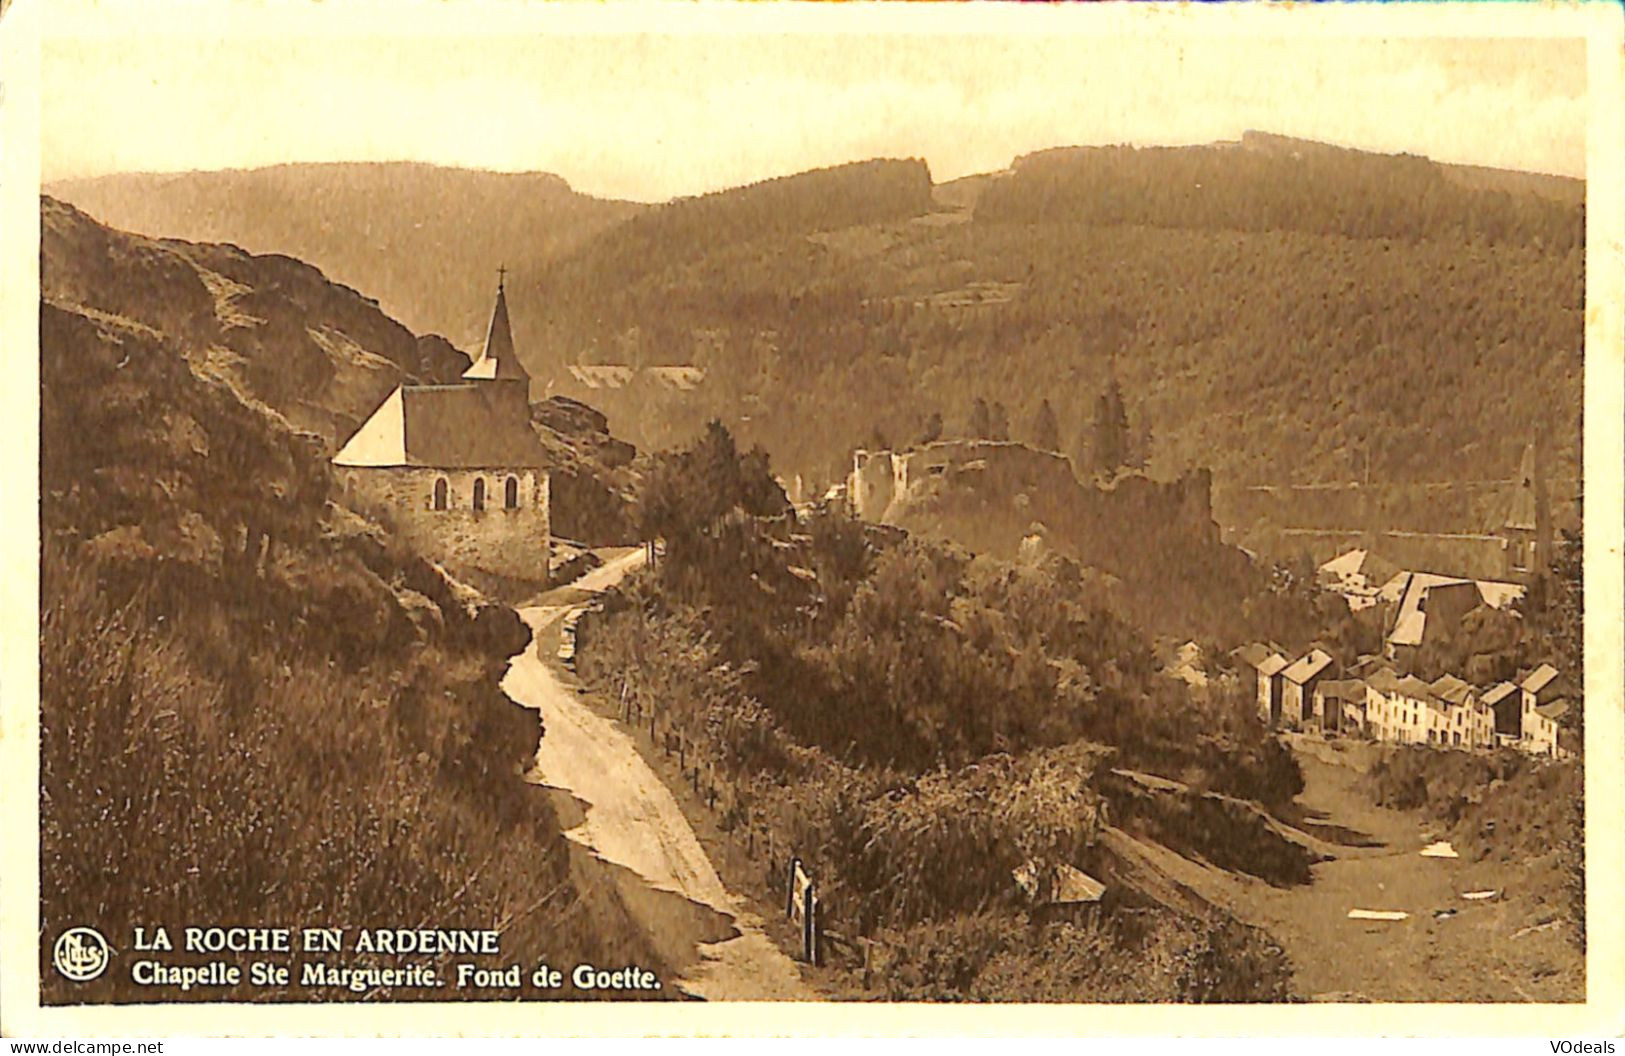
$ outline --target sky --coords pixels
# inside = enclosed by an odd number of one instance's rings
[[[1004,168],[1019,154],[1052,146],[1113,143],[1176,144],[1228,139],[1254,128],[1379,151],[1420,153],[1443,160],[1584,176],[1586,113],[1585,45],[1581,40],[1368,35],[1389,23],[1363,22],[1367,35],[1317,32],[1307,19],[1249,21],[1246,34],[1198,17],[1149,22],[1010,12],[992,21],[985,12],[906,14],[871,23],[840,9],[775,23],[763,9],[665,8],[659,18],[605,20],[602,10],[448,1],[428,9],[403,2],[396,17],[344,18],[362,8],[341,4],[218,3],[206,9],[171,0],[163,7],[98,0],[55,0],[42,45],[41,163],[44,181],[117,172],[258,167],[282,162],[414,160],[466,167],[557,172],[584,193],[652,202],[868,157],[924,157],[937,181]]]

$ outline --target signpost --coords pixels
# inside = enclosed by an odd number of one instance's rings
[[[817,920],[817,900],[815,886],[803,867],[801,859],[797,857],[791,859],[787,889],[787,916],[802,926],[803,960],[818,965]]]

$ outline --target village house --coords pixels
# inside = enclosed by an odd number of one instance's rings
[[[529,377],[515,355],[504,290],[501,282],[483,348],[455,385],[399,385],[345,443],[332,461],[344,495],[356,508],[388,522],[413,550],[479,585],[546,582],[551,554],[548,458],[530,422]]]
[[[1493,713],[1494,733],[1498,745],[1512,745],[1522,738],[1522,700],[1518,685],[1504,680],[1483,693],[1482,701]]]
[[[1430,685],[1436,698],[1448,707],[1448,744],[1452,747],[1462,747],[1474,749],[1494,747],[1495,720],[1494,711],[1481,700],[1473,686],[1454,675],[1444,674]]]
[[[1380,593],[1384,598],[1397,597],[1397,604],[1385,638],[1385,656],[1408,667],[1427,640],[1454,634],[1468,613],[1481,606],[1499,610],[1511,610],[1513,603],[1524,596],[1524,588],[1517,584],[1494,581],[1479,581],[1419,572],[1403,572],[1385,585]]]
[[[1318,648],[1314,648],[1282,670],[1281,676],[1283,687],[1282,712],[1288,725],[1298,728],[1305,728],[1314,717],[1314,691],[1332,664],[1332,656]]]
[[[1567,754],[1559,740],[1562,721],[1569,712],[1567,680],[1550,664],[1541,664],[1519,684],[1522,729],[1518,747],[1533,754],[1557,757]]]
[[[1313,691],[1314,719],[1325,733],[1350,733],[1359,732],[1365,729],[1366,684],[1361,679],[1347,679],[1343,680],[1323,679],[1317,682]]]
[[[1367,682],[1366,722],[1368,731],[1375,740],[1405,744],[1438,744],[1442,735],[1448,732],[1448,707],[1437,700],[1429,684],[1413,676],[1400,676],[1391,671],[1379,670]]]
[[[1259,716],[1266,726],[1272,729],[1281,725],[1283,714],[1283,674],[1289,663],[1280,652],[1260,643],[1250,643],[1234,651],[1232,655],[1242,663],[1252,668],[1256,674],[1256,698]]]

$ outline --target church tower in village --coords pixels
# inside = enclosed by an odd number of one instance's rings
[[[550,486],[547,455],[529,420],[529,376],[516,357],[503,282],[501,278],[484,344],[458,383],[447,385],[403,385],[394,390],[351,437],[332,460],[345,493],[359,509],[386,521],[419,553],[482,586],[514,581],[546,583],[550,557]]]
[[[1512,499],[1502,531],[1506,557],[1506,577],[1511,581],[1528,583],[1545,575],[1551,559],[1552,535],[1549,497],[1544,461],[1544,445],[1539,435],[1524,449]]]

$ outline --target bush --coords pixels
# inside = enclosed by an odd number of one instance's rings
[[[48,969],[51,939],[67,926],[91,923],[112,938],[138,925],[178,927],[203,921],[294,922],[349,928],[417,923],[502,929],[504,950],[545,949],[559,957],[650,957],[640,940],[598,939],[573,912],[576,898],[559,824],[538,791],[520,781],[515,762],[534,753],[538,724],[494,689],[501,658],[426,651],[376,654],[366,667],[344,670],[252,634],[208,600],[159,622],[137,597],[114,606],[84,561],[48,543],[43,562],[41,642],[41,997],[49,1003],[86,999]],[[235,645],[234,667],[226,678],[196,660],[190,638],[211,625]],[[172,1000],[131,983],[127,971],[110,973],[97,986],[95,1000]],[[243,987],[240,992],[191,991],[180,999],[278,1000],[296,996],[293,991]],[[456,998],[457,990],[381,991],[372,996],[400,1000]],[[352,994],[298,990],[299,1000],[354,999]]]

